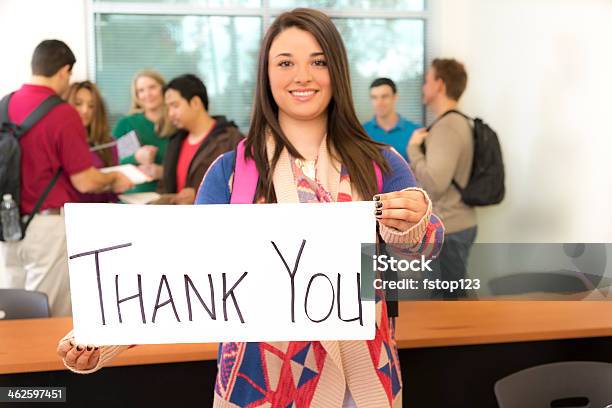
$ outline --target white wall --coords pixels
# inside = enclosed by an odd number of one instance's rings
[[[0,64],[0,96],[20,87],[22,83],[27,81],[31,74],[30,63],[32,53],[37,44],[46,39],[58,39],[67,43],[77,58],[77,62],[73,69],[73,80],[82,80],[87,78],[87,59],[86,0],[0,0],[0,55],[2,55],[2,64]]]
[[[605,0],[435,0],[431,30],[434,56],[453,57],[466,62],[470,82],[461,104],[466,112],[483,117],[500,134],[507,172],[507,199],[499,206],[479,211],[479,242],[612,242],[612,127],[608,121],[612,116],[612,86],[610,41],[612,37],[612,1]]]

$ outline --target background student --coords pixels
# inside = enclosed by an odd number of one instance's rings
[[[164,162],[163,180],[160,184],[160,190],[164,195],[155,203],[190,204],[194,203],[196,191],[200,184],[205,173],[214,160],[221,154],[234,149],[238,143],[243,137],[234,122],[228,120],[223,116],[212,116],[208,114],[209,102],[206,88],[204,84],[196,75],[186,74],[171,80],[164,88],[165,101],[171,121],[179,130],[170,138]]]
[[[118,164],[118,157],[116,145],[111,145],[115,140],[110,133],[108,121],[107,110],[103,99],[96,85],[89,81],[84,81],[71,84],[66,94],[65,99],[76,109],[87,132],[87,141],[91,151],[91,155],[94,167],[101,168],[115,166]],[[117,202],[117,197],[114,193],[89,194],[82,194],[80,202]]]
[[[409,142],[408,152],[415,175],[424,188],[430,195],[433,201],[434,209],[443,221],[446,229],[445,242],[439,257],[433,263],[444,281],[457,281],[466,277],[469,251],[475,240],[477,229],[476,211],[473,207],[464,203],[454,181],[462,189],[467,185],[471,171],[474,149],[472,128],[468,120],[458,113],[452,111],[457,109],[458,103],[467,85],[467,73],[463,64],[453,59],[434,59],[427,73],[423,91],[423,102],[436,118],[428,133],[426,129],[417,129]],[[466,293],[463,289],[451,293],[447,291],[440,291],[435,295],[449,298],[465,297]],[[427,149],[422,148],[423,143]]]
[[[372,119],[364,124],[364,128],[368,134],[373,140],[393,146],[402,156],[406,160],[408,159],[406,151],[408,142],[412,134],[418,127],[417,125],[400,115],[397,111],[397,102],[399,97],[396,85],[390,78],[378,78],[370,84],[370,98],[375,115]]]
[[[164,78],[155,70],[141,70],[134,76],[131,87],[131,105],[128,116],[121,118],[117,123],[112,133],[115,138],[121,138],[131,131],[135,131],[142,146],[135,154],[120,159],[121,164],[133,164],[140,167],[144,172],[154,179],[154,181],[140,184],[131,189],[128,193],[143,192],[151,192],[157,190],[157,182],[162,176],[163,171],[162,165],[168,142],[168,138],[175,130],[168,119],[163,97],[163,87],[165,83]]]
[[[71,303],[69,287],[67,254],[63,207],[65,203],[80,201],[80,193],[88,193],[110,191],[121,192],[131,187],[131,182],[120,173],[102,173],[94,167],[88,145],[86,132],[81,119],[75,109],[69,103],[62,103],[56,106],[19,139],[21,151],[20,197],[19,201],[21,216],[34,215],[23,240],[12,242],[0,242],[0,287],[40,291],[47,294],[52,316],[67,316],[71,314]],[[68,46],[60,40],[45,40],[38,45],[34,51],[31,64],[32,74],[30,81],[12,94],[8,108],[8,117],[11,123],[19,124],[47,98],[63,94],[67,89],[76,58]],[[33,215],[35,204],[54,177],[58,177],[37,213]]]

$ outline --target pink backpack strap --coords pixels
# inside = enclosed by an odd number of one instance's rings
[[[253,203],[259,177],[254,160],[247,160],[245,156],[245,143],[246,139],[242,139],[239,143],[236,149],[236,153],[234,170],[232,191],[231,195],[230,204],[249,204]],[[383,176],[380,167],[372,160],[377,182],[378,192],[382,194],[383,188]]]
[[[245,143],[246,139],[242,139],[239,143],[236,149],[236,153],[232,189],[230,204],[249,204],[253,203],[259,176],[254,160],[247,160],[245,156]]]
[[[377,164],[376,162],[372,161],[374,168],[377,182],[378,190],[379,193],[382,193],[383,189],[383,177],[382,172],[380,168]]]

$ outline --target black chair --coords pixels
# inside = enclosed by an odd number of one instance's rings
[[[496,382],[494,390],[500,408],[601,408],[612,407],[612,363],[571,361],[555,363],[532,367],[510,375]]]
[[[534,251],[538,248],[549,255],[551,263],[558,255],[567,257],[575,268],[569,269],[564,268],[539,271],[513,271],[509,274],[491,280],[488,284],[493,295],[514,295],[538,292],[567,295],[590,292],[598,289],[609,288],[612,284],[612,280],[606,277],[607,253],[605,244],[593,243],[568,243],[564,244],[543,244],[535,247],[531,244],[512,245],[508,250],[515,257],[529,257],[534,255]]]
[[[43,318],[50,317],[48,298],[45,293],[33,291],[28,291],[20,289],[0,289],[0,320],[39,318]]]

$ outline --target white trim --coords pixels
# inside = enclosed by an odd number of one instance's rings
[[[428,11],[409,11],[387,10],[370,10],[348,9],[344,9],[342,10],[330,10],[324,11],[333,18],[341,17],[342,18],[374,18],[397,19],[425,19],[429,17]]]
[[[439,39],[435,34],[440,32],[439,21],[439,7],[443,6],[440,0],[427,0],[426,6],[430,14],[429,18],[425,20],[425,50],[424,63],[423,82],[427,71],[433,59],[440,56]],[[428,124],[432,123],[435,117],[426,107],[423,107],[424,126],[428,126]]]
[[[213,7],[194,4],[158,3],[105,2],[89,0],[92,13],[111,14],[133,14],[156,15],[206,15],[215,16],[219,15],[244,16],[259,16],[263,18],[277,15],[292,8],[269,8],[269,0],[262,0],[262,6],[252,8],[244,7]],[[413,18],[425,19],[429,17],[429,11],[409,11],[377,9],[371,9],[367,10],[355,8],[335,9],[326,9],[318,8],[333,18],[390,18],[394,19]]]
[[[86,38],[87,48],[86,52],[87,60],[87,78],[96,84],[96,55],[97,49],[95,39],[95,13],[93,10],[93,0],[86,0],[85,9],[86,17]]]
[[[93,12],[103,14],[125,14],[148,15],[194,15],[229,16],[262,16],[262,8],[232,7],[220,7],[218,8],[193,4],[157,3],[137,3],[93,2]]]
[[[261,0],[262,2],[263,11],[262,18],[262,38],[263,40],[263,35],[266,33],[269,26],[271,22],[271,18],[272,14],[271,15],[269,4],[270,0]]]
[[[397,19],[424,19],[428,17],[428,12],[424,11],[408,11],[386,10],[369,10],[349,8],[338,10],[340,9],[328,9],[318,8],[316,9],[323,12],[332,18],[374,18]],[[270,9],[270,15],[276,15],[291,9]]]

